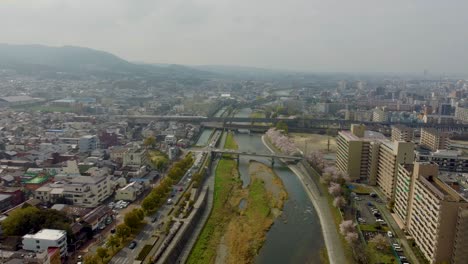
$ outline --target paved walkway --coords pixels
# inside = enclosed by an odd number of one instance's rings
[[[319,217],[321,225],[322,232],[327,250],[330,263],[337,264],[347,263],[347,262],[339,235],[332,215],[330,209],[326,196],[322,196],[318,186],[316,184],[311,178],[317,175],[309,175],[305,169],[299,165],[288,165],[289,168],[297,175],[310,199]],[[262,141],[267,148],[272,152],[274,151],[266,142],[263,135]]]

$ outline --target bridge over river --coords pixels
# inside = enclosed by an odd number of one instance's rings
[[[295,156],[279,154],[271,153],[262,153],[250,152],[240,151],[228,149],[218,149],[212,148],[208,150],[213,154],[230,154],[236,156],[238,160],[241,155],[247,156],[251,156],[262,157],[271,158],[271,165],[273,166],[275,163],[275,158],[297,162],[303,159],[301,156]],[[213,158],[216,155],[212,155]]]

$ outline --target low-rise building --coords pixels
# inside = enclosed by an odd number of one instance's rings
[[[144,148],[131,148],[126,151],[123,155],[123,166],[140,166],[145,165],[148,163],[148,159],[147,150]]]
[[[98,139],[96,135],[87,135],[80,138],[78,143],[79,151],[82,153],[89,153],[98,148]]]
[[[67,255],[67,236],[66,231],[62,230],[48,229],[43,229],[35,234],[28,234],[23,237],[23,249],[32,251],[37,252],[43,251],[47,252],[48,248],[53,247],[60,248],[60,255],[63,257]]]
[[[142,193],[144,189],[143,185],[138,182],[131,182],[124,187],[117,190],[116,191],[115,196],[115,200],[134,201],[138,198],[138,196]]]
[[[45,203],[54,203],[61,199],[63,199],[69,203],[78,206],[91,208],[99,206],[101,202],[108,198],[112,193],[112,184],[108,176],[76,176],[69,179],[62,179],[61,181],[52,183],[41,187],[34,191],[34,197],[40,200]]]
[[[435,163],[439,166],[439,170],[444,171],[459,172],[468,173],[468,156],[463,155],[462,151],[456,150],[439,150],[432,152],[428,151],[424,151],[418,150],[420,151],[416,151],[416,161],[425,162],[431,162]]]

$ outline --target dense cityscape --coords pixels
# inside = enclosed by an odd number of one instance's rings
[[[0,2],[0,243],[0,264],[468,264],[468,70],[466,66],[468,39],[468,1],[426,1],[240,0],[17,0]]]
[[[0,73],[0,84],[3,95],[0,99],[0,159],[1,263],[307,263],[319,260],[325,263],[464,263],[468,241],[468,159],[467,150],[468,110],[467,104],[468,81],[451,77],[436,78],[425,72],[417,76],[364,75],[360,77],[337,74],[317,75],[268,72],[258,77],[226,71],[220,72],[168,65],[153,69],[160,74],[106,76],[97,74],[91,79],[79,71],[69,69],[59,73],[49,69],[33,69],[25,73],[25,67],[3,67]],[[281,237],[285,233],[298,239],[284,246]],[[279,255],[274,249],[280,245],[287,250]]]

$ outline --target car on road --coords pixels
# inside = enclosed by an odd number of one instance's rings
[[[362,218],[358,218],[358,222],[361,223],[366,223],[366,220]]]
[[[137,246],[137,242],[136,241],[132,241],[129,245],[128,247],[129,249],[133,249]]]
[[[387,234],[388,237],[391,238],[393,237],[393,233],[390,231],[388,231]]]
[[[151,218],[151,222],[154,223],[158,220],[158,216],[156,216],[158,215],[154,216]]]

